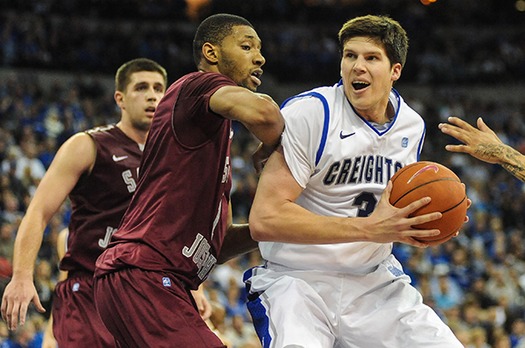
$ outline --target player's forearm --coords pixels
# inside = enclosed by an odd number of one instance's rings
[[[231,224],[227,232],[224,240],[222,245],[221,252],[218,258],[218,263],[222,264],[235,257],[249,252],[254,250],[258,247],[258,243],[252,239],[248,225],[249,224]]]
[[[252,206],[252,212],[250,216],[250,227],[253,238],[259,241],[269,241],[302,244],[328,244],[354,242],[367,240],[364,225],[367,219],[359,218],[354,218],[323,216],[315,214],[294,203],[290,202],[280,206],[278,209],[265,211],[261,210],[255,210]]]
[[[501,154],[500,155],[501,161],[500,163],[502,167],[508,171],[513,175],[522,181],[525,181],[525,156],[516,150],[509,146],[505,145],[500,150]]]
[[[21,223],[17,233],[17,236],[15,240],[13,258],[13,277],[29,278],[33,278],[35,263],[43,238],[43,231],[45,227],[44,223],[39,224],[31,223],[28,219],[24,218]]]

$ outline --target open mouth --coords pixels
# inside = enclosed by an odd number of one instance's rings
[[[352,85],[355,90],[361,90],[369,86],[371,84],[363,81],[355,81],[351,83],[353,84]]]
[[[256,70],[251,73],[252,79],[258,87],[261,83],[260,77],[262,76],[263,71],[259,69],[257,70]]]

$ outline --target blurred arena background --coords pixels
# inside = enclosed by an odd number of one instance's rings
[[[266,63],[260,91],[271,95],[279,103],[291,95],[319,85],[336,83],[339,78],[339,53],[337,49],[337,31],[344,21],[354,16],[366,14],[387,14],[400,22],[407,31],[410,41],[408,60],[396,89],[427,120],[427,136],[422,159],[440,162],[452,168],[464,181],[473,204],[469,211],[470,222],[465,225],[459,237],[441,246],[423,250],[397,245],[395,251],[428,304],[435,308],[467,347],[525,348],[525,189],[523,184],[499,167],[482,163],[464,155],[452,155],[444,150],[444,145],[453,141],[437,131],[437,124],[453,114],[472,122],[481,115],[506,143],[525,153],[525,0],[137,0],[0,0],[0,278],[3,286],[10,275],[14,236],[33,192],[61,143],[75,132],[117,120],[119,114],[113,99],[113,74],[124,61],[140,56],[154,59],[166,67],[171,81],[194,69],[191,47],[194,32],[200,20],[213,13],[226,12],[242,15],[252,22],[262,39]],[[244,305],[243,270],[262,261],[256,252],[216,268],[206,285],[209,297],[215,308],[213,322],[235,348],[259,347]],[[257,180],[252,169],[250,156],[255,146],[255,140],[237,123],[232,154],[234,189],[232,197],[235,218],[239,223],[247,219]],[[49,226],[39,256],[36,277],[41,299],[49,309],[57,274],[55,241],[58,231],[68,223],[69,208],[67,203]],[[10,337],[26,347],[33,347],[48,317],[31,312],[31,322]],[[2,322],[0,328],[0,347],[9,334]]]

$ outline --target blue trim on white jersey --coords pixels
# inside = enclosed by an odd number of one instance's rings
[[[294,99],[309,96],[318,98],[322,102],[324,111],[324,118],[322,135],[318,149],[316,154],[315,165],[317,166],[321,158],[322,154],[324,150],[327,139],[330,116],[330,112],[328,103],[325,97],[321,94],[317,92],[309,92],[301,94],[289,98],[284,101],[281,106],[281,110],[290,100]]]
[[[360,115],[350,102],[349,103],[351,107],[357,116],[371,129],[377,134],[381,136],[388,132],[394,125],[397,119],[400,110],[401,102],[400,94],[393,87],[391,90],[395,97],[397,102],[397,106],[395,109],[395,114],[393,118],[388,127],[382,131],[380,131],[370,122]]]
[[[317,98],[322,102],[324,111],[324,118],[322,136],[316,153],[315,166],[317,166],[324,151],[327,139],[330,119],[330,109],[326,98],[321,94],[317,92],[307,92],[287,98],[281,105],[281,109],[285,107],[288,102],[294,99],[311,96]],[[364,123],[368,125],[375,133],[381,136],[388,132],[394,125],[401,108],[401,98],[399,92],[393,88],[391,90],[394,95],[397,102],[397,107],[395,107],[395,114],[387,129],[380,131],[367,120],[361,116],[349,101],[350,106],[358,117],[362,119]],[[419,160],[426,131],[426,124],[422,137],[418,146],[418,160]],[[342,79],[338,82],[337,86],[342,85]]]
[[[417,160],[418,161],[420,160],[420,156],[422,151],[422,146],[423,146],[426,133],[426,123],[422,123],[424,124],[423,132],[418,145]]]

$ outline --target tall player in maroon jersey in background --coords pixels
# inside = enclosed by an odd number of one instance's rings
[[[28,305],[32,301],[40,312],[44,311],[33,282],[34,265],[46,225],[69,195],[72,207],[72,213],[69,227],[68,250],[61,262],[60,269],[68,272],[68,278],[56,286],[52,310],[54,335],[60,347],[115,347],[114,340],[101,321],[95,308],[92,285],[96,259],[107,246],[127,207],[136,187],[138,170],[143,147],[157,106],[165,91],[167,84],[167,74],[164,68],[152,60],[140,58],[124,63],[116,72],[114,98],[121,111],[121,120],[116,124],[93,129],[74,135],[62,145],[36,192],[20,225],[15,242],[13,276],[4,293],[1,308],[2,316],[12,330],[25,322]]]
[[[208,327],[195,310],[189,290],[195,289],[204,281],[215,264],[256,248],[257,244],[251,239],[247,225],[232,225],[230,201],[231,176],[230,165],[230,146],[232,138],[232,120],[239,120],[264,144],[260,149],[272,151],[279,142],[284,124],[278,105],[268,96],[256,93],[265,60],[261,53],[261,41],[251,24],[244,18],[227,14],[218,14],[205,19],[198,28],[193,43],[194,58],[199,71],[185,75],[170,86],[157,109],[146,144],[141,164],[141,173],[136,192],[118,230],[114,235],[111,244],[98,259],[95,275],[95,297],[98,313],[121,347],[224,347],[222,343]]]

